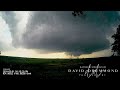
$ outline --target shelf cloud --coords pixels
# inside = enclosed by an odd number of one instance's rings
[[[3,18],[9,26],[12,37],[12,42],[14,47],[23,47],[27,49],[34,49],[39,52],[42,53],[47,53],[62,52],[66,52],[67,54],[71,54],[75,56],[78,56],[82,54],[88,54],[102,50],[107,49],[110,47],[110,43],[108,39],[106,37],[107,35],[111,35],[113,32],[113,27],[118,25],[119,21],[119,13],[116,11],[84,11],[84,16],[81,15],[80,17],[75,17],[72,15],[72,11],[34,11],[29,13],[29,18],[25,19],[24,15],[22,15],[24,18],[19,19],[20,15],[17,14],[17,12],[4,12]],[[20,28],[24,26],[24,28]],[[8,15],[9,13],[9,16],[5,16]],[[26,20],[26,22],[23,21]],[[20,23],[21,21],[21,25]]]

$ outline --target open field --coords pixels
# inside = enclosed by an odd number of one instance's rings
[[[1,78],[4,79],[19,79],[17,80],[25,79],[23,80],[27,79],[48,80],[54,79],[61,80],[76,80],[91,79],[95,79],[97,78],[94,76],[89,78],[85,76],[84,77],[79,76],[79,73],[72,72],[68,72],[68,69],[79,69],[81,65],[82,66],[89,66],[91,64],[93,66],[97,66],[99,64],[101,66],[106,66],[107,68],[114,69],[120,69],[120,57],[105,57],[97,58],[79,59],[48,59],[30,58],[26,58],[14,57],[4,56],[0,56],[0,62]],[[10,68],[12,70],[28,70],[30,73],[31,71],[31,75],[3,75],[3,68]],[[107,73],[107,76],[101,76],[98,78],[97,79],[119,79],[120,77],[118,76],[120,76],[119,72],[115,73]]]

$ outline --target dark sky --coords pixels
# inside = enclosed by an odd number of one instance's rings
[[[111,48],[110,47],[110,41],[106,38],[111,36],[114,32],[114,28],[119,24],[119,16],[120,16],[118,11],[84,11],[84,16],[81,15],[80,17],[75,17],[72,15],[72,11],[38,11],[30,12],[26,14],[26,12],[22,13],[9,11],[10,12],[1,12],[0,15],[3,21],[7,24],[9,29],[7,30],[10,32],[12,40],[12,46],[16,48],[22,47],[23,48],[30,49],[34,49],[39,53],[47,53],[62,52],[66,52],[67,54],[71,54],[77,56],[81,55],[82,54],[88,54],[99,51],[107,49]],[[4,42],[0,40],[0,47],[3,51],[5,47],[1,46],[5,43]]]

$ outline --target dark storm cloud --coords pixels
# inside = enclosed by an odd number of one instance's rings
[[[107,38],[106,40],[106,35],[112,33],[112,25],[117,24],[119,19],[118,20],[119,16],[117,12],[85,12],[85,18],[80,17],[76,17],[72,16],[72,12],[33,12],[31,15],[27,25],[26,31],[23,35],[23,41],[22,45],[26,48],[34,49],[38,49],[43,50],[47,52],[66,52],[70,54],[77,55],[79,55],[85,53],[91,53],[96,51],[103,50],[107,48],[109,48],[109,42]]]

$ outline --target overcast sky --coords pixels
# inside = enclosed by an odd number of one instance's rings
[[[72,15],[72,11],[3,11],[5,12],[0,12],[0,51],[1,49],[3,55],[23,56],[30,57],[56,57],[60,58],[65,57],[65,58],[70,55],[84,57],[93,57],[110,56],[111,54],[110,46],[113,41],[110,37],[115,33],[115,30],[119,23],[120,17],[120,13],[117,11],[84,11],[84,15],[80,15],[80,17],[75,17]]]

